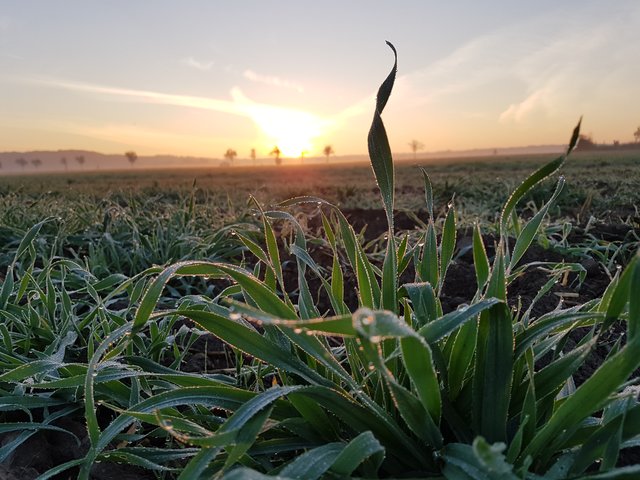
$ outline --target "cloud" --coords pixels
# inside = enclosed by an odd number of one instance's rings
[[[190,56],[181,60],[182,63],[187,66],[201,71],[210,71],[216,63],[212,61],[205,62],[197,60],[194,57]]]
[[[558,117],[575,110],[598,105],[604,108],[615,91],[615,85],[631,88],[632,79],[640,76],[640,56],[637,49],[637,29],[640,17],[640,6],[629,3],[613,10],[607,5],[590,5],[567,16],[563,6],[554,14],[536,16],[474,38],[434,64],[404,76],[407,84],[406,95],[414,106],[440,102],[448,108],[457,107],[461,110],[492,111],[500,122],[522,123],[535,116]]]
[[[304,88],[300,85],[294,82],[287,80],[275,76],[263,75],[255,72],[252,70],[248,69],[243,72],[243,77],[253,82],[260,83],[281,88],[292,89],[300,93],[304,93]]]
[[[542,88],[533,92],[523,100],[521,102],[512,104],[500,114],[499,119],[501,122],[512,121],[519,122],[523,120],[524,118],[537,110],[545,109],[548,105],[549,90]]]
[[[136,102],[202,109],[241,116],[251,119],[267,138],[279,145],[282,151],[288,155],[298,155],[301,150],[295,151],[299,146],[305,148],[316,138],[320,136],[329,128],[335,125],[336,120],[332,118],[325,118],[306,111],[255,102],[246,96],[237,86],[231,90],[232,101],[211,98],[123,88],[50,78],[15,79],[27,81],[33,84],[96,95],[100,97],[125,99]]]

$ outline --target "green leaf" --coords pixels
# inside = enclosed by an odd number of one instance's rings
[[[563,164],[569,154],[576,144],[578,138],[582,118],[574,129],[566,153],[541,167],[520,184],[520,185],[511,195],[503,208],[500,219],[500,225],[501,237],[505,239],[506,233],[507,223],[514,209],[519,201],[538,183],[559,169]]]
[[[530,245],[536,235],[542,221],[551,206],[555,201],[561,192],[564,185],[564,177],[560,177],[555,190],[552,196],[546,204],[536,213],[532,219],[527,222],[517,239],[511,257],[509,266],[509,270],[513,269],[518,262],[522,257]]]
[[[439,380],[433,363],[431,350],[426,342],[418,336],[400,338],[400,343],[402,355],[402,360],[420,400],[423,406],[430,414],[435,424],[439,424],[441,415],[442,405],[440,394]]]
[[[320,478],[334,463],[344,448],[344,444],[340,443],[330,443],[317,447],[304,453],[287,465],[281,470],[280,475],[289,478],[302,478],[312,480]]]
[[[385,450],[384,448],[371,432],[367,431],[362,433],[349,442],[342,450],[335,460],[330,470],[338,475],[348,477],[355,471],[358,466],[368,458],[376,454],[382,454]]]
[[[394,64],[390,73],[380,87],[378,91],[374,116],[368,136],[368,146],[371,163],[382,197],[388,221],[390,237],[393,233],[394,182],[394,174],[392,157],[386,132],[381,116],[391,93],[395,79],[397,68],[397,54],[395,48],[391,43],[387,42],[387,45],[392,49],[394,56]]]
[[[434,201],[432,184],[429,176],[425,169],[421,168],[423,176],[424,185],[425,193],[425,199],[430,221],[435,221],[434,216]]]
[[[455,210],[452,206],[448,212],[445,221],[442,234],[440,254],[441,259],[440,264],[440,280],[439,291],[441,291],[444,283],[447,270],[455,249],[456,241],[456,227]]]

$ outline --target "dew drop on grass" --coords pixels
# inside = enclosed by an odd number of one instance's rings
[[[95,378],[96,377],[98,376],[98,373],[94,371],[91,375],[91,376]]]
[[[296,328],[292,331],[294,331],[294,333],[299,334],[301,334],[303,330],[301,329],[303,328]]]
[[[165,419],[163,422],[163,428],[165,428],[167,430],[173,430],[173,425],[171,420]]]
[[[234,312],[229,315],[229,319],[236,321],[236,320],[240,320],[241,316],[240,314]]]
[[[307,333],[305,334],[309,336],[313,335],[313,331],[308,330],[304,333]]]
[[[375,335],[370,337],[370,341],[373,343],[380,343],[383,337]]]
[[[375,320],[373,315],[368,315],[362,319],[362,324],[365,325],[370,325],[374,323],[374,319]]]
[[[469,305],[465,303],[458,305],[457,310],[460,312],[465,312],[469,307]]]

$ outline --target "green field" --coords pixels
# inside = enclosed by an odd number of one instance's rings
[[[8,177],[0,178],[0,473],[25,478],[137,478],[186,479],[351,478],[639,478],[640,467],[635,457],[640,440],[640,406],[637,395],[640,355],[639,158],[637,154],[575,154],[564,158],[522,157],[420,162],[428,175],[411,163],[393,165],[381,147],[370,165],[329,165]],[[385,139],[373,130],[373,143],[383,147]]]

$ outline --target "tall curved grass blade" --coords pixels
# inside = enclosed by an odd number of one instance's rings
[[[370,130],[368,136],[368,146],[371,163],[381,193],[389,227],[390,237],[393,233],[394,184],[394,174],[392,157],[386,132],[381,116],[391,93],[395,79],[397,68],[397,53],[394,46],[389,42],[386,43],[394,53],[394,64],[391,71],[379,88],[376,103],[376,107]]]
[[[566,153],[548,163],[541,167],[524,181],[520,185],[511,195],[502,210],[500,220],[500,227],[501,235],[504,239],[506,235],[507,224],[512,213],[517,204],[524,196],[528,191],[541,181],[559,169],[575,146],[579,137],[580,128],[582,117],[573,131]]]

